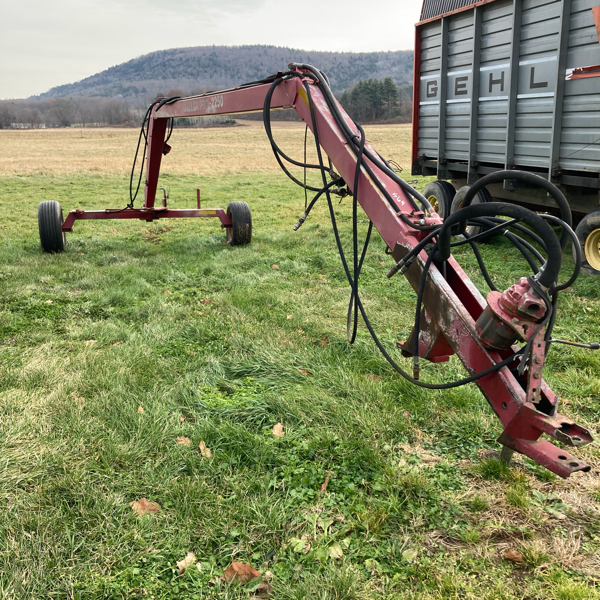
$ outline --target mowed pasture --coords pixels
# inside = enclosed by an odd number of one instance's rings
[[[253,211],[254,237],[249,247],[227,247],[217,219],[77,222],[63,255],[42,255],[37,230],[37,204],[43,200],[58,199],[64,208],[122,208],[128,201],[129,172],[139,132],[125,129],[1,131],[0,329],[0,599],[183,599],[272,597],[286,599],[516,599],[584,600],[600,597],[600,452],[597,443],[575,451],[594,468],[564,481],[521,456],[509,467],[485,453],[498,448],[499,423],[475,385],[435,393],[410,386],[391,370],[361,324],[355,345],[346,343],[347,282],[340,263],[325,202],[319,203],[298,233],[291,230],[304,208],[304,192],[280,173],[261,124],[254,122],[235,127],[174,131],[160,184],[169,190],[173,208],[195,206],[195,189],[200,186],[204,206],[224,207],[232,200],[248,201]],[[403,277],[384,278],[392,263],[379,236],[374,236],[361,279],[362,297],[376,329],[390,350],[411,331],[416,296]],[[563,400],[561,411],[600,437],[600,358],[591,351],[555,345],[544,375]],[[600,291],[598,279],[582,277],[560,299],[556,336],[581,341],[600,340]],[[365,126],[368,139],[382,155],[400,162],[409,181],[410,126]],[[502,289],[529,270],[505,239],[480,246],[491,274]],[[283,148],[298,159],[303,157],[304,126],[274,122],[274,133]],[[422,365],[423,380],[452,381],[466,374],[454,357],[444,365]],[[241,585],[220,579],[232,561],[249,562],[263,575]],[[482,292],[486,287],[470,252],[463,245],[455,255]],[[350,250],[351,202],[334,202],[344,242]],[[144,498],[161,508],[141,517],[131,505]],[[195,556],[183,574],[178,565],[190,552]],[[573,267],[569,251],[564,260],[564,276]],[[308,160],[315,157],[310,134]]]

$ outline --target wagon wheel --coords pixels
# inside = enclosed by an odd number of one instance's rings
[[[452,184],[446,181],[439,180],[429,183],[424,189],[423,194],[432,206],[433,210],[438,213],[438,214],[443,221],[450,213],[450,210],[454,196],[456,192]]]
[[[468,185],[462,187],[457,191],[451,206],[450,214],[454,213],[462,208],[463,201],[466,194],[470,187]],[[490,202],[492,201],[491,195],[487,189],[483,187],[476,195],[471,203],[472,205]],[[466,233],[471,237],[481,232],[481,227],[475,226],[468,226],[466,229]],[[457,236],[460,240],[464,236]]]
[[[50,253],[58,253],[64,251],[66,244],[65,234],[62,230],[63,218],[62,208],[57,201],[44,201],[39,204],[38,211],[38,223],[40,239],[43,252]]]
[[[245,245],[251,243],[252,229],[252,223],[251,212],[249,206],[246,202],[234,201],[229,204],[227,208],[227,214],[233,223],[231,227],[226,228],[227,236],[227,243],[232,246]]]
[[[596,209],[584,217],[576,228],[575,232],[580,242],[582,251],[582,272],[589,275],[600,275],[600,209]],[[573,257],[576,258],[575,250],[573,248]]]

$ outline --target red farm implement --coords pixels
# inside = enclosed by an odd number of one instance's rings
[[[552,339],[558,293],[576,279],[582,261],[567,201],[557,188],[541,177],[534,181],[554,198],[562,216],[540,215],[519,206],[496,202],[471,204],[474,197],[487,183],[522,177],[519,171],[494,173],[479,180],[464,197],[462,208],[443,222],[423,195],[407,184],[369,144],[361,127],[353,122],[334,98],[325,75],[310,65],[292,63],[289,71],[234,89],[192,97],[159,100],[148,109],[142,131],[147,149],[143,207],[96,211],[71,210],[63,224],[58,202],[40,204],[40,231],[44,250],[57,251],[64,249],[64,237],[78,219],[153,219],[181,217],[218,217],[232,244],[248,243],[251,235],[250,211],[245,203],[232,203],[227,210],[197,208],[180,210],[155,205],[161,160],[170,149],[167,142],[174,118],[263,111],[265,128],[276,157],[286,174],[303,186],[284,166],[284,161],[321,172],[321,187],[308,187],[316,195],[294,228],[298,230],[319,198],[327,202],[342,263],[351,288],[348,316],[348,341],[354,341],[359,312],[380,351],[395,370],[413,384],[430,389],[449,389],[475,381],[501,422],[503,431],[499,438],[506,459],[516,450],[563,477],[591,469],[585,462],[541,437],[545,434],[559,441],[562,446],[577,447],[593,441],[589,432],[558,412],[559,399],[541,376],[550,344],[563,341]],[[405,276],[417,293],[414,327],[409,339],[398,348],[388,352],[373,330],[359,295],[359,276],[373,227],[380,233],[396,263],[386,276]],[[531,265],[533,275],[521,278],[504,292],[496,290],[477,249],[477,241],[502,234],[514,243]],[[272,137],[269,111],[278,108],[293,108],[314,134],[319,164],[305,165],[284,155]],[[456,353],[469,375],[453,383],[426,383],[419,379],[420,360],[443,362]],[[452,246],[471,243],[491,291],[484,298],[451,254]],[[339,236],[331,195],[352,196],[353,212],[352,256],[347,259]],[[580,256],[568,281],[558,284],[563,249],[571,238]],[[370,219],[367,237],[359,248],[358,233],[358,205]],[[391,353],[412,358],[412,375],[404,370]],[[476,227],[477,235],[468,236],[466,228]],[[550,225],[561,227],[560,239]]]

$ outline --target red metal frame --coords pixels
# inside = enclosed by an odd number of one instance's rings
[[[536,385],[536,394],[530,394],[531,381],[514,375],[508,366],[477,380],[477,384],[502,423],[504,430],[499,439],[504,446],[523,453],[562,477],[568,477],[572,472],[590,469],[584,462],[541,438],[545,433],[566,445],[577,446],[593,441],[589,432],[557,413],[559,399],[541,378]],[[419,353],[426,359],[438,362],[454,352],[470,374],[479,373],[513,354],[514,349],[494,350],[478,335],[476,322],[489,305],[453,257],[449,257],[444,277],[433,263],[427,277],[423,301],[426,318],[422,320],[422,330],[411,335],[420,335]],[[144,208],[138,210],[110,211],[72,211],[65,222],[68,231],[75,219],[112,218],[139,218],[147,220],[177,216],[210,216],[202,209],[179,211],[153,207],[155,198],[168,118],[224,114],[262,110],[264,99],[270,84],[178,100],[153,110],[150,119]],[[398,216],[402,214],[420,222],[426,215],[416,210],[412,202],[398,184],[371,162],[370,169],[401,208],[397,215],[365,170],[361,170],[358,181],[358,196],[361,206],[390,249],[397,262],[423,239],[425,233],[410,227]],[[338,171],[351,188],[356,166],[356,157],[339,128],[319,87],[308,80],[320,143]],[[294,108],[300,117],[313,129],[307,94],[298,78],[292,78],[281,83],[274,92],[271,105],[275,108]],[[407,279],[414,288],[418,288],[427,256],[424,250],[406,272]],[[531,358],[536,361],[535,371],[539,376],[544,360],[543,347],[539,346]],[[340,111],[350,128],[360,137],[355,125],[340,106]],[[425,219],[427,224],[441,224],[436,213]],[[213,209],[226,227],[228,218],[218,209]],[[375,153],[367,141],[366,146]],[[403,353],[410,354],[406,346]]]

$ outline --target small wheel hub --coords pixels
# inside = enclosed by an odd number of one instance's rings
[[[596,229],[587,236],[585,243],[585,257],[590,266],[600,272],[600,229]]]

